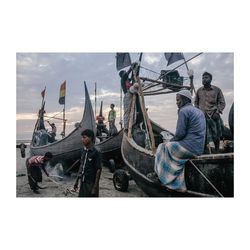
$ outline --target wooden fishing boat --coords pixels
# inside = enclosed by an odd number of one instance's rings
[[[187,162],[185,169],[185,179],[187,188],[187,192],[180,192],[169,189],[160,183],[153,181],[146,176],[150,173],[154,171],[154,163],[155,157],[153,152],[144,148],[139,146],[133,139],[124,134],[121,149],[123,159],[132,178],[141,189],[148,195],[154,197],[229,197],[233,197],[234,192],[233,177],[233,167],[234,153],[213,154],[200,156]],[[162,131],[167,131],[151,121],[153,131],[155,137],[158,137]]]
[[[52,166],[60,162],[63,166],[64,170],[68,169],[73,164],[80,159],[82,146],[81,135],[82,131],[86,129],[90,129],[96,132],[96,127],[94,115],[91,102],[86,84],[84,82],[85,92],[85,101],[84,112],[82,118],[80,122],[76,124],[75,129],[69,134],[60,140],[41,146],[35,146],[35,137],[33,134],[32,141],[30,147],[30,152],[31,156],[36,155],[43,155],[47,152],[51,152],[54,156],[51,162]]]
[[[116,126],[114,131],[108,131],[105,124],[103,122],[104,119],[103,114],[103,102],[101,102],[101,104],[99,114],[96,118],[97,118],[97,131],[96,136],[97,138],[95,146],[97,150],[101,153],[103,165],[109,167],[110,171],[114,172],[115,169],[120,167],[121,166],[123,162],[121,154],[121,146],[123,134],[123,129],[121,129],[118,133]],[[113,136],[112,132],[114,132]]]
[[[123,129],[121,129],[116,135],[112,136],[101,142],[95,145],[95,146],[100,152],[102,156],[102,161],[105,166],[109,167],[111,172],[112,172],[116,169],[121,167],[123,164],[123,160],[121,154],[121,147],[123,135]]]
[[[163,185],[157,180],[148,179],[148,174],[154,172],[155,153],[158,145],[163,142],[163,138],[161,134],[164,130],[169,135],[174,135],[169,131],[164,129],[150,120],[146,111],[144,99],[144,95],[153,95],[175,93],[184,87],[193,91],[193,74],[189,70],[190,86],[183,86],[170,81],[162,81],[141,77],[136,72],[140,67],[140,59],[137,69],[133,69],[133,73],[134,81],[138,83],[138,94],[140,102],[140,106],[143,118],[144,130],[144,137],[141,141],[145,142],[144,145],[137,139],[135,130],[138,125],[135,116],[135,94],[133,97],[130,108],[130,112],[128,133],[124,133],[122,142],[121,151],[122,156],[130,176],[143,191],[148,195],[154,197],[234,197],[234,175],[233,173],[234,153],[227,153],[203,155],[188,161],[185,167],[185,179],[187,190],[185,191],[172,190]],[[115,188],[121,191],[127,191],[129,178],[125,170],[120,170],[114,173],[113,180]],[[142,86],[141,81],[149,81],[150,84]],[[149,88],[157,86],[160,88],[149,91]]]

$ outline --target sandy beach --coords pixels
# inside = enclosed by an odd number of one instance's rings
[[[21,158],[19,149],[16,150],[16,197],[57,197],[70,198],[79,196],[74,192],[68,192],[67,189],[71,190],[75,182],[76,177],[75,173],[70,176],[65,176],[59,173],[62,178],[54,177],[48,178],[43,172],[43,181],[39,185],[44,188],[39,190],[40,194],[35,194],[30,188],[28,182],[27,174],[25,164],[25,158]],[[102,171],[100,182],[100,186],[99,195],[101,197],[147,197],[145,193],[143,193],[133,180],[129,181],[129,187],[127,192],[121,192],[116,190],[113,185],[113,175],[107,167],[103,166]],[[53,170],[48,167],[47,170],[51,175],[58,175],[58,171]],[[28,147],[26,151],[26,156],[28,156]]]

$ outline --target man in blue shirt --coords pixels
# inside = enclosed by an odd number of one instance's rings
[[[178,107],[178,119],[177,123],[176,132],[173,138],[169,142],[160,144],[157,149],[155,157],[155,171],[161,183],[168,187],[168,188],[182,191],[186,190],[184,175],[184,170],[185,164],[187,160],[192,158],[196,155],[201,155],[203,152],[205,142],[206,126],[206,122],[204,114],[202,111],[192,105],[192,99],[190,91],[186,90],[182,90],[177,93],[176,98],[176,103]],[[150,178],[153,176],[147,176]]]

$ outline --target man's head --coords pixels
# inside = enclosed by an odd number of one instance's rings
[[[179,108],[180,108],[185,105],[185,104],[190,103],[192,102],[192,98],[191,94],[189,90],[183,89],[184,90],[180,90],[176,95],[176,103],[178,107]]]
[[[202,76],[202,84],[205,86],[209,86],[211,84],[212,78],[212,74],[208,73],[209,72],[204,72]]]
[[[110,107],[112,109],[116,106],[113,104],[111,104]]]
[[[121,70],[119,73],[119,75],[122,79],[123,76],[126,72],[127,71]]]
[[[82,141],[85,146],[87,146],[91,144],[93,141],[94,143],[94,137],[95,139],[94,132],[92,130],[88,129],[85,130],[81,133],[82,137]]]
[[[50,125],[55,126],[55,124],[53,123]]]
[[[44,156],[45,161],[48,161],[53,158],[53,154],[50,152],[46,152]]]

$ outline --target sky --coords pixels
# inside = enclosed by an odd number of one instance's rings
[[[246,225],[250,225],[249,206],[249,168],[246,158],[249,153],[248,137],[249,85],[248,77],[250,52],[249,47],[249,1],[212,0],[208,1],[190,0],[168,1],[164,0],[146,1],[89,0],[83,1],[22,0],[0,1],[1,51],[1,125],[2,137],[1,150],[2,162],[1,196],[2,202],[1,211],[2,247],[30,249],[37,245],[38,232],[45,232],[43,240],[39,241],[39,249],[50,248],[59,249],[79,248],[80,243],[86,247],[100,249],[106,248],[113,249],[129,249],[133,248],[156,249],[166,245],[168,248],[197,250],[201,248],[206,249],[248,249],[250,244]],[[83,81],[86,80],[94,104],[94,82],[98,83],[98,105],[103,99],[106,113],[111,100],[110,93],[116,93],[112,98],[112,102],[119,103],[119,78],[115,66],[115,52],[134,52],[133,58],[138,58],[136,52],[144,52],[143,65],[156,71],[166,67],[163,57],[163,52],[183,52],[187,59],[197,52],[205,53],[188,64],[194,71],[194,82],[196,90],[201,84],[201,73],[206,70],[213,74],[213,83],[223,90],[227,104],[223,117],[226,124],[228,109],[235,99],[235,198],[223,199],[111,198],[87,200],[83,199],[50,199],[16,198],[16,138],[30,138],[41,101],[41,92],[46,84],[46,112],[53,115],[63,109],[58,103],[59,88],[62,81],[67,80],[66,110],[68,119],[71,124],[80,119],[83,107],[84,97]],[[176,109],[174,97],[164,95],[146,100],[150,117],[165,127],[174,131],[176,122]],[[38,226],[38,230],[30,230],[30,225],[34,225],[34,217]],[[23,244],[28,232],[29,236],[29,244]],[[183,75],[187,71],[183,66]],[[212,240],[207,239],[212,235]]]
[[[120,78],[116,69],[115,53],[16,53],[16,65],[17,69],[16,80],[16,116],[17,128],[16,135],[17,139],[30,139],[32,134],[37,117],[37,113],[40,107],[42,98],[41,91],[46,87],[45,99],[46,103],[45,109],[48,117],[55,116],[62,119],[62,113],[63,105],[58,104],[60,86],[66,79],[66,117],[67,121],[66,134],[70,132],[74,127],[75,122],[80,121],[84,108],[84,92],[83,83],[86,81],[91,99],[94,112],[95,112],[95,82],[97,86],[96,112],[99,113],[101,101],[103,101],[103,113],[107,120],[108,113],[110,109],[110,104],[114,102],[117,113],[116,125],[119,129],[120,113]],[[228,124],[228,112],[234,100],[234,53],[204,53],[188,62],[188,67],[194,71],[194,84],[196,91],[201,85],[201,76],[203,72],[208,71],[213,75],[213,84],[221,88],[226,101],[226,107],[222,117],[225,124]],[[174,132],[177,119],[177,108],[175,102],[175,94],[162,95],[145,97],[146,105],[148,112],[150,118],[165,128]],[[148,53],[143,53],[141,75],[153,79],[157,79],[160,71],[165,69],[170,70],[185,62],[182,60],[178,61],[168,66],[163,53]],[[178,68],[180,75],[184,76],[184,86],[189,84],[186,67],[184,65]],[[59,135],[62,130],[62,122],[59,120],[46,118],[55,123],[58,129]],[[187,61],[200,52],[193,53],[183,53]],[[138,61],[139,53],[130,53],[133,62]],[[46,126],[49,130],[50,126],[46,122]]]

